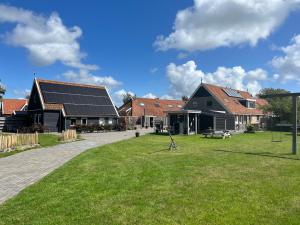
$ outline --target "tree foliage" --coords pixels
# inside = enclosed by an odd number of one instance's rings
[[[182,96],[182,101],[183,101],[187,102],[189,99],[189,97],[185,95]]]
[[[125,104],[134,99],[136,99],[136,95],[132,95],[131,93],[125,93],[127,94],[123,94],[123,99],[122,100],[124,104]]]
[[[263,111],[266,113],[272,113],[276,116],[280,118],[280,121],[284,121],[291,122],[292,116],[292,98],[290,97],[278,97],[268,98],[264,98],[268,101],[268,105],[262,107]],[[263,89],[262,89],[258,95],[258,97],[264,97],[264,95],[280,94],[291,93],[288,91],[283,89],[265,88]],[[300,104],[298,104],[298,109],[299,111]]]
[[[1,84],[1,80],[0,83],[0,99],[2,99],[2,97],[5,93],[6,91],[5,86]]]

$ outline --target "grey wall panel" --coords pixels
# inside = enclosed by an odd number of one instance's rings
[[[60,131],[62,125],[61,122],[62,122],[60,117],[60,113],[59,111],[55,112],[57,111],[49,112],[51,111],[45,111],[44,114],[44,126],[52,132],[56,132]]]
[[[194,110],[199,110],[207,112],[211,110],[221,111],[225,111],[224,107],[212,96],[202,87],[201,87],[190,100],[185,107],[185,109]],[[212,105],[210,106],[207,105],[208,100],[209,101],[211,101]]]
[[[34,83],[31,95],[29,101],[28,109],[29,111],[32,110],[37,110],[42,109],[42,105],[40,100],[38,91],[36,86]]]
[[[232,117],[228,117],[226,122],[228,122],[226,124],[227,130],[235,130],[235,119],[233,115]]]
[[[216,125],[215,123],[216,127],[216,130],[225,130],[225,125],[226,121],[225,123],[226,118],[224,117],[216,117]]]

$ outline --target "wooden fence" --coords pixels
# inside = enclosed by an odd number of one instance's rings
[[[29,147],[33,146],[38,145],[39,140],[38,139],[38,133],[33,133],[35,134],[0,134],[0,151],[6,151],[13,150],[19,147]]]
[[[60,137],[60,140],[63,141],[72,141],[77,140],[77,135],[76,130],[72,130],[68,129],[70,130],[63,131]]]

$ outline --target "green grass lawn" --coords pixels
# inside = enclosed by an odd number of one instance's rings
[[[39,182],[24,190],[19,195],[0,206],[0,224],[40,224],[44,225],[51,224],[85,224],[89,225],[98,224],[129,224],[159,224],[163,225],[190,224],[198,225],[202,224],[235,225],[248,224],[277,225],[300,224],[300,156],[290,155],[291,143],[291,135],[284,135],[282,143],[271,143],[271,133],[258,133],[237,135],[229,139],[207,139],[197,136],[174,136],[180,150],[171,152],[167,150],[169,142],[168,136],[149,135],[93,149],[80,155]]]
[[[60,143],[58,139],[58,136],[53,134],[39,134],[39,147],[48,147],[56,145]],[[1,158],[16,154],[23,151],[25,150],[16,150],[15,151],[7,152],[0,152],[0,158]],[[30,149],[24,149],[27,150],[29,150],[33,148],[28,148]]]

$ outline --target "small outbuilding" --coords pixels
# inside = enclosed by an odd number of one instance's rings
[[[28,111],[32,121],[32,123],[42,125],[51,132],[59,132],[76,125],[89,125],[94,124],[103,125],[117,125],[118,113],[107,90],[104,86],[100,86],[80,84],[47,80],[39,79],[34,79],[28,105]]]

